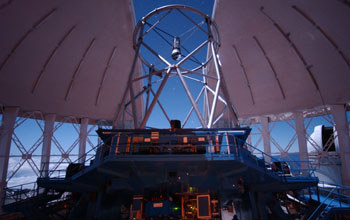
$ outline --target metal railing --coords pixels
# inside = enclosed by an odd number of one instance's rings
[[[49,190],[44,188],[38,187],[36,182],[30,182],[32,183],[28,183],[9,187],[4,188],[3,200],[3,204],[4,206],[14,204],[18,205],[20,203],[26,200],[33,198],[37,201],[41,199],[46,201],[48,205],[63,201],[70,198],[71,193],[68,192],[64,193],[53,190]],[[49,199],[49,201],[46,200]],[[47,196],[52,196],[50,197]]]
[[[6,205],[11,203],[18,202],[24,199],[30,198],[31,197],[37,195],[38,191],[36,182],[32,182],[30,183],[22,184],[9,187],[5,187],[3,193],[4,191],[3,200],[3,205]]]
[[[72,162],[62,162],[64,161],[58,162],[52,162],[42,163],[42,167],[46,167],[47,163],[49,168],[52,164],[55,168],[55,169],[44,170],[40,170],[40,174],[39,178],[58,178],[58,179],[67,177],[66,176],[66,169],[70,163],[79,163],[83,160],[82,164],[85,166],[89,166],[91,161],[95,158],[96,154],[95,152],[99,147],[103,146],[103,143],[99,143],[99,144],[92,148],[84,154]],[[63,164],[64,169],[56,169]]]
[[[316,177],[315,174],[311,161],[289,160],[284,160],[278,159],[266,153],[252,145],[246,142],[244,144],[255,151],[259,152],[254,154],[259,158],[260,153],[261,155],[260,160],[261,158],[264,162],[267,169],[280,176],[288,177],[286,176],[296,177],[300,176],[301,177]],[[241,141],[240,139],[237,140]],[[280,164],[280,166],[277,165]],[[300,166],[297,165],[300,164]]]
[[[188,134],[164,134],[156,139],[152,139],[152,137],[147,137],[149,140],[145,143],[146,137],[142,137],[142,141],[135,141],[132,136],[124,135],[124,142],[115,143],[112,142],[111,146],[100,144],[91,149],[83,155],[75,160],[73,163],[78,163],[83,161],[84,166],[89,166],[92,160],[97,160],[102,161],[109,157],[118,158],[119,156],[148,155],[175,155],[198,154],[213,158],[224,158],[237,160],[243,163],[247,163],[259,169],[264,169],[264,172],[269,171],[274,175],[282,176],[286,177],[291,176],[295,177],[300,176],[304,176],[314,177],[314,170],[310,161],[294,161],[277,159],[255,147],[241,140],[238,136],[227,133],[213,133],[209,133],[189,136]],[[66,174],[66,169],[56,169],[42,172],[40,178],[64,178]],[[255,150],[261,157],[252,154],[248,147]],[[88,155],[92,152],[96,150],[96,155]],[[50,166],[58,162],[49,162]],[[294,166],[299,163],[301,167]],[[132,137],[127,141],[130,136]]]
[[[7,205],[15,203],[18,203],[28,199],[31,198],[42,195],[59,195],[59,192],[58,192],[51,190],[46,190],[48,189],[38,187],[36,182],[32,182],[30,183],[22,184],[9,187],[5,187],[3,191],[4,192],[3,197],[3,205]]]
[[[202,134],[198,135],[194,134],[163,134],[159,137],[149,137],[149,133],[144,136],[139,135],[134,137],[121,134],[121,135],[117,137],[120,141],[119,140],[110,147],[105,147],[105,149],[102,149],[103,153],[109,152],[107,154],[124,155],[151,154],[223,154],[232,154],[234,149],[230,149],[234,146],[232,143],[228,144],[227,138],[235,135],[229,135],[223,134],[219,135],[209,134]]]
[[[4,188],[3,193],[3,205],[7,205],[13,203],[17,203],[30,198],[37,196],[41,194],[50,195],[58,195],[57,192],[48,190],[38,187],[37,182],[32,182]],[[50,169],[48,170],[40,170],[40,174],[39,178],[53,178],[62,179],[66,177],[66,169]],[[95,150],[99,147],[103,145],[100,143],[80,157],[76,159],[73,163],[77,163],[82,160],[84,161],[84,164],[89,164],[91,160],[95,158]],[[53,166],[57,168],[62,165],[65,168],[71,163],[67,162],[64,162],[48,162],[49,166],[47,167]],[[41,163],[42,167],[46,167],[46,163]],[[93,156],[90,152],[94,152]]]
[[[326,196],[322,200],[318,206],[314,211],[309,217],[308,220],[315,219],[321,219],[324,214],[329,211],[333,208],[350,208],[350,196],[349,196],[343,193],[349,193],[350,191],[350,187],[342,185],[337,184],[329,183],[323,181],[317,186],[319,186],[318,191],[323,191]],[[316,215],[319,211],[319,215],[317,217]],[[324,187],[321,186],[323,185]]]
[[[119,143],[114,145],[111,139],[111,147],[101,143],[92,148],[83,155],[76,159],[73,163],[79,163],[85,166],[89,166],[92,160],[98,160],[102,161],[109,157],[116,157],[128,155],[144,155],[169,154],[173,155],[198,154],[213,158],[224,158],[236,160],[261,170],[263,172],[267,172],[272,175],[285,177],[288,176],[314,176],[314,171],[309,161],[296,161],[299,163],[307,163],[308,169],[303,169],[299,167],[291,166],[290,162],[285,166],[286,161],[277,159],[240,139],[237,135],[226,132],[219,133],[211,132],[212,133],[188,134],[162,134],[162,136],[157,138],[153,138],[148,134],[149,141],[145,142],[146,137],[142,137],[142,141],[135,142],[131,139],[126,143]],[[5,188],[5,201],[17,202],[37,195],[41,193],[35,182],[12,187]],[[40,171],[40,178],[55,178],[62,179],[66,178],[66,169],[68,162],[49,162],[48,167],[55,167],[56,169]],[[248,149],[248,147],[262,154],[260,158],[251,153]],[[280,164],[280,167],[272,167],[277,165]],[[58,169],[61,165],[64,169]],[[32,184],[32,188],[28,186]]]

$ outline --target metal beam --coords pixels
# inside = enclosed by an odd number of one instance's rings
[[[200,111],[199,110],[197,105],[190,91],[186,82],[179,69],[177,67],[176,70],[178,74],[180,80],[184,88],[189,99],[191,103],[194,108],[200,122],[203,128],[207,128],[207,125],[206,125],[204,120],[202,116]]]
[[[212,54],[216,71],[220,76],[222,81],[221,87],[222,91],[227,103],[228,103],[227,105],[231,114],[232,119],[235,127],[239,127],[239,124],[238,117],[235,110],[234,111],[233,105],[230,98],[229,93],[228,94],[226,83],[222,73],[221,68],[219,65],[219,63],[217,55],[215,51],[214,45],[213,43],[209,44],[211,45]]]
[[[171,121],[165,110],[161,104],[158,98],[157,101],[157,102],[164,115],[168,121],[170,125],[170,121]],[[155,96],[155,94],[153,90],[151,88],[150,90],[153,96]]]
[[[5,107],[3,114],[3,117],[0,129],[0,175],[1,179],[0,186],[0,203],[2,206],[3,202],[3,197],[4,193],[3,190],[5,186],[6,188],[7,183],[6,181],[8,168],[9,156],[11,144],[12,136],[14,129],[15,124],[17,115],[18,115],[19,109],[18,107]],[[2,211],[1,208],[0,206],[0,211]]]
[[[185,119],[182,126],[183,129],[186,124],[189,118],[192,113],[194,108],[192,107],[194,106],[192,106]],[[196,105],[198,103],[199,99],[203,93],[204,89],[205,91],[205,86],[204,88],[203,86],[200,92],[195,101]]]
[[[347,122],[346,109],[345,111],[344,105],[332,105],[331,108],[331,112],[333,116],[333,119],[335,123],[335,126],[338,137],[342,167],[342,177],[343,185],[350,186],[350,147],[349,132],[349,128]]]
[[[207,44],[209,43],[209,40],[207,40],[204,42],[195,49],[180,61],[175,65],[178,67],[180,66],[185,62],[196,53]]]
[[[304,118],[302,113],[300,112],[294,112],[293,114],[295,125],[296,132],[298,140],[299,150],[299,155],[301,163],[301,169],[303,170],[302,173],[306,175],[309,174],[306,170],[309,169],[309,165],[307,161],[308,161],[308,152],[307,145],[306,132],[304,122]]]
[[[113,127],[116,127],[118,123],[122,112],[123,112],[124,106],[125,101],[128,93],[129,88],[130,90],[130,84],[131,86],[133,76],[137,61],[139,54],[140,47],[140,43],[137,44],[134,58],[130,73],[129,72],[129,76],[127,86],[125,90],[120,104],[119,104],[115,120],[114,119]]]
[[[79,163],[84,163],[86,158],[85,157],[86,148],[86,144],[88,133],[88,131],[87,131],[89,119],[88,118],[85,118],[81,119],[80,127],[79,138],[79,152],[78,156],[79,160]]]
[[[220,71],[217,65],[218,65],[217,61],[214,57],[214,61],[216,72],[216,74],[218,79],[216,83],[216,86],[214,94],[213,102],[211,108],[210,114],[209,117],[208,127],[211,128],[213,124],[213,119],[215,116],[216,109],[218,97],[219,96],[220,86],[221,80]],[[210,43],[212,54],[212,56],[216,56],[216,54],[212,43]]]
[[[173,9],[169,9],[171,10],[167,10],[169,11],[158,20],[146,31],[144,31],[146,32],[142,35],[145,36],[154,28],[165,18],[170,14]]]
[[[133,84],[132,85],[132,81],[128,82],[130,83],[129,89],[131,102],[132,108],[132,115],[134,124],[134,128],[135,130],[138,126],[138,114],[135,100]]]
[[[50,115],[45,115],[44,118],[45,122],[43,134],[43,142],[41,158],[40,175],[40,176],[45,177],[49,176],[48,175],[50,158],[51,149],[51,145],[54,127],[54,123],[56,118],[56,115],[54,114],[48,114]]]
[[[146,46],[144,47],[146,48],[155,56],[166,65],[169,66],[171,66],[171,62],[170,64],[166,59],[156,52],[149,46],[144,42],[142,42],[142,45]]]
[[[270,155],[271,155],[271,139],[269,126],[268,117],[260,117],[260,119],[262,130],[261,132],[263,137],[264,147],[264,153]],[[271,158],[269,157],[265,157],[265,161],[267,162],[271,162]]]
[[[158,89],[150,105],[148,110],[145,115],[139,127],[140,128],[144,128],[153,109],[167,81],[170,75],[170,72],[172,68],[169,68],[166,74],[163,79],[161,84]]]

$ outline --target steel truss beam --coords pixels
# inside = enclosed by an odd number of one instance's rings
[[[3,188],[7,186],[7,181],[6,181],[9,159],[11,143],[11,138],[12,134],[13,134],[15,121],[18,114],[19,108],[10,107],[4,109],[2,122],[0,128],[0,182],[0,191],[1,195],[5,195],[3,194]],[[2,204],[2,202],[3,196],[1,196],[0,199],[0,204]],[[1,208],[0,206],[0,210],[1,212]]]
[[[279,152],[271,152],[271,154],[278,154],[282,157],[289,160],[293,163],[289,155],[290,151],[298,139],[300,160],[305,161],[312,159],[310,164],[314,167],[319,166],[321,161],[323,165],[326,163],[330,165],[336,165],[336,162],[330,158],[341,158],[339,152],[328,152],[330,148],[334,145],[336,140],[338,137],[338,133],[333,118],[334,117],[328,113],[333,109],[329,107],[320,107],[313,109],[305,110],[298,113],[286,113],[261,117],[257,117],[246,119],[240,119],[241,123],[249,126],[253,128],[253,130],[258,132],[252,132],[251,137],[247,142],[255,148],[262,149],[261,143],[264,136],[270,140],[265,143],[265,154],[266,152],[266,148],[272,143]],[[321,147],[311,136],[311,134],[306,132],[309,128],[315,117],[321,117],[325,123],[329,123],[333,128],[333,134],[325,142]],[[285,123],[291,127],[295,132],[287,144],[280,144],[275,138],[276,135],[274,129],[277,123]],[[262,124],[262,118],[265,118],[268,117],[269,126],[265,125],[265,131],[268,127],[268,133],[264,134],[262,127],[258,124]],[[308,169],[309,162],[300,165],[302,169]],[[347,115],[346,124],[347,122],[347,129],[350,128],[349,116]],[[299,113],[299,121],[295,118]],[[310,152],[310,148],[311,147],[315,150]],[[347,109],[348,104],[346,104],[344,109]],[[305,145],[311,146],[308,149]],[[251,150],[254,154],[254,149],[250,149]],[[350,134],[348,131],[348,139]]]
[[[223,76],[220,62],[218,56],[218,50],[220,42],[219,35],[215,24],[210,17],[195,9],[183,6],[166,6],[157,9],[145,16],[137,25],[134,32],[134,42],[135,54],[128,81],[113,124],[114,127],[125,127],[124,120],[131,120],[135,128],[145,128],[148,121],[156,104],[158,104],[167,121],[171,120],[169,111],[161,103],[160,98],[164,88],[168,82],[170,78],[177,77],[184,90],[187,97],[190,103],[190,107],[183,124],[185,126],[192,114],[194,112],[202,128],[211,128],[220,120],[233,120],[229,123],[239,127],[237,116],[229,96]],[[175,61],[169,59],[169,55],[157,50],[151,43],[147,42],[147,38],[153,33],[161,38],[166,46],[172,46],[171,41],[167,37],[175,38],[175,34],[168,33],[160,28],[162,22],[170,17],[172,13],[178,13],[191,27],[182,34],[177,36],[182,37],[186,34],[190,34],[183,42],[191,38],[196,31],[204,36],[192,51],[188,50],[181,44],[180,49],[186,52],[183,57]],[[207,57],[201,60],[196,57],[199,52],[207,47]],[[194,82],[199,84],[200,93],[194,92],[189,83]],[[140,109],[137,100],[146,99],[145,104],[140,111],[144,114],[139,114]],[[214,72],[210,73],[206,72],[210,64],[214,65]],[[135,91],[135,83],[143,84],[140,91]],[[160,18],[155,21],[150,18],[157,14]],[[136,64],[140,64],[141,73],[137,72]],[[202,21],[199,21],[198,15],[201,17]],[[151,64],[152,59],[157,62]],[[154,80],[157,75],[160,79]],[[203,107],[198,104],[203,102]],[[195,13],[196,19],[192,18]],[[194,68],[190,63],[196,65]],[[217,102],[220,101],[220,108]]]
[[[8,156],[8,159],[13,158],[21,158],[7,170],[6,183],[11,182],[14,176],[22,169],[25,164],[28,164],[35,176],[41,175],[45,176],[52,173],[64,165],[65,162],[72,162],[74,157],[85,154],[86,142],[92,149],[97,145],[91,139],[92,134],[97,125],[93,125],[88,129],[87,119],[81,119],[82,125],[79,126],[79,122],[77,118],[73,117],[66,117],[59,121],[55,121],[55,117],[52,118],[50,115],[45,115],[37,111],[35,112],[26,112],[21,114],[21,117],[17,117],[14,125],[11,140],[11,148],[17,148],[14,152],[18,151],[18,153],[14,153]],[[36,141],[32,145],[28,145],[26,139],[22,139],[18,134],[19,132],[15,130],[24,127],[27,120],[33,120],[41,132],[41,134]],[[65,124],[71,124],[73,128],[77,133],[77,137],[70,146],[64,146],[54,134]],[[46,119],[48,119],[53,126],[51,133],[46,127]],[[56,147],[59,153],[52,153],[51,149],[51,143]],[[79,155],[71,152],[78,147],[79,145]],[[53,157],[59,157],[59,161],[52,161]],[[41,154],[36,154],[37,150],[42,148]],[[84,160],[81,159],[78,161],[84,163]],[[44,126],[44,120],[45,122],[45,129]],[[82,133],[85,129],[86,131]]]
[[[12,166],[12,169],[8,171],[7,175],[6,182],[11,181],[12,178],[20,171],[24,164],[28,164],[36,175],[39,175],[40,171],[40,165],[36,159],[43,155],[35,155],[34,152],[43,144],[43,136],[40,136],[33,145],[29,146],[24,144],[25,141],[20,139],[17,133],[16,129],[25,125],[24,123],[30,118],[32,118],[42,132],[44,132],[44,125],[43,127],[44,115],[40,112],[22,112],[21,117],[17,117],[15,124],[13,126],[12,143],[11,147],[15,147],[21,153],[17,155],[9,155],[9,158],[21,158],[16,165]],[[331,165],[337,165],[330,159],[335,157],[340,159],[340,154],[336,152],[330,154],[327,151],[334,143],[338,136],[338,132],[334,131],[333,136],[330,137],[323,146],[318,145],[315,140],[313,140],[309,133],[305,132],[304,137],[307,141],[316,151],[310,154],[309,152],[309,157],[314,159],[312,161],[312,166],[318,166],[321,160],[323,165],[326,162]],[[283,145],[274,138],[274,129],[277,122],[281,122],[286,123],[295,130],[297,129],[294,123],[291,122],[294,118],[293,114],[286,113],[282,114],[269,116],[269,130],[271,143],[278,149],[280,154],[291,160],[288,156],[291,146],[295,143],[298,136],[295,132],[287,145]],[[53,136],[52,143],[57,147],[60,154],[51,154],[50,157],[55,156],[59,156],[60,160],[50,166],[52,172],[58,169],[65,162],[72,161],[71,157],[79,156],[71,153],[78,145],[79,140],[74,140],[71,146],[62,146],[58,139]],[[313,109],[304,111],[300,113],[304,121],[304,127],[307,131],[311,125],[315,117],[320,116],[332,126],[336,126],[332,115],[328,115],[328,112],[333,109],[326,106],[327,110],[320,108]],[[262,130],[259,125],[260,121],[255,118],[251,118],[249,121],[245,119],[246,125],[253,126],[258,133],[252,133],[251,136],[259,136],[253,144],[251,139],[247,141],[251,144],[256,148],[258,148],[262,141]],[[67,117],[58,122],[56,120],[53,133],[62,127],[63,124],[70,123],[81,139],[80,131],[82,128],[78,126],[79,120],[73,117]],[[97,125],[95,125],[90,127],[87,131],[86,143],[92,148],[96,145],[90,140],[91,134]],[[101,127],[110,126],[110,122],[106,121],[107,122],[100,121],[99,126]],[[345,123],[348,130],[350,125],[349,121],[350,117],[347,115]],[[204,87],[195,100],[197,102],[198,98],[204,94]],[[345,116],[348,109],[349,111],[349,102],[345,106],[344,110]],[[157,100],[157,104],[161,106],[161,103]],[[156,96],[154,92],[151,89],[151,93]],[[1,112],[3,113],[3,107],[1,107]],[[272,117],[275,121],[270,121]],[[3,124],[4,119],[1,116]],[[347,137],[349,138],[349,133],[347,133]],[[342,134],[344,137],[344,132]]]

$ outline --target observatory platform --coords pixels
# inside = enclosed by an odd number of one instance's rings
[[[202,187],[218,191],[223,190],[231,191],[237,183],[238,179],[242,178],[257,191],[280,191],[298,189],[316,185],[318,180],[314,177],[303,176],[301,170],[295,170],[287,175],[282,175],[278,172],[274,172],[270,169],[273,159],[269,158],[265,161],[266,154],[261,158],[254,156],[247,148],[245,141],[251,129],[247,128],[239,128],[235,129],[182,129],[172,132],[167,129],[147,129],[129,130],[115,129],[111,130],[101,129],[97,131],[104,142],[97,150],[96,155],[89,166],[77,166],[76,173],[71,174],[68,167],[67,178],[60,179],[50,178],[38,178],[38,184],[42,187],[54,184],[63,189],[71,191],[84,191],[84,187],[97,190],[99,185],[103,184],[111,178],[115,178],[113,188],[124,190],[131,189],[136,192],[141,191],[146,188],[153,187],[157,188],[163,184],[185,183],[198,188]]]
[[[211,219],[221,219],[220,207],[224,207],[228,200],[246,204],[248,208],[237,208],[236,212],[245,215],[252,215],[255,209],[260,209],[259,215],[266,215],[265,205],[276,211],[271,215],[282,219],[287,218],[279,206],[277,200],[262,200],[257,194],[269,197],[274,193],[284,193],[317,186],[318,178],[313,176],[310,170],[295,169],[289,166],[277,166],[281,162],[262,153],[262,158],[255,157],[248,149],[245,141],[250,132],[250,128],[238,128],[234,129],[101,129],[97,131],[103,142],[96,150],[96,155],[88,161],[89,165],[81,164],[70,164],[64,175],[51,174],[37,179],[38,188],[45,192],[57,192],[61,195],[67,193],[71,194],[72,206],[69,217],[79,216],[103,218],[109,216],[114,212],[120,215],[121,207],[132,207],[127,218],[150,219],[161,210],[164,218],[185,219],[191,218],[199,219],[205,216]],[[20,210],[21,204],[27,204],[22,201],[4,206],[5,210]],[[200,204],[203,198],[207,198],[206,205]],[[185,205],[189,203],[193,205],[192,211]],[[95,207],[93,211],[86,211],[89,206]],[[162,207],[154,207],[155,201]],[[168,208],[162,208],[164,204],[169,204]],[[172,208],[176,208],[180,211],[176,212]],[[91,196],[98,199],[90,199]],[[55,201],[58,197],[52,197]]]

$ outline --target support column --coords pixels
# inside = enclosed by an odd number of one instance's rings
[[[299,149],[299,153],[300,161],[304,161],[302,162],[301,163],[301,169],[303,170],[302,172],[303,174],[307,174],[306,170],[309,169],[308,158],[308,152],[307,145],[306,132],[304,122],[304,118],[302,113],[300,112],[294,112],[293,115],[294,120],[296,128],[296,132],[298,141]]]
[[[86,158],[85,159],[86,148],[86,144],[88,133],[87,134],[88,123],[88,119],[86,118],[82,118],[84,119],[81,119],[80,127],[79,142],[79,153],[78,155],[79,159],[79,163],[84,163]]]
[[[342,168],[342,180],[344,185],[350,186],[350,149],[349,130],[347,122],[346,111],[344,105],[332,105],[331,108],[331,113],[332,113],[338,138],[340,154],[341,158]]]
[[[262,133],[264,145],[264,152],[269,155],[271,155],[271,141],[269,127],[268,117],[260,117],[260,120],[262,128]],[[265,156],[265,161],[267,162],[271,162],[271,158]]]
[[[54,124],[56,116],[55,114],[49,114],[44,116],[45,123],[44,127],[43,138],[42,153],[41,157],[40,176],[43,177],[47,177],[49,173],[49,166],[51,150],[51,144],[54,127]]]
[[[1,123],[0,132],[0,174],[1,178],[0,187],[0,212],[2,212],[1,207],[3,203],[3,197],[5,192],[2,190],[7,186],[6,177],[7,179],[8,166],[10,150],[13,132],[14,131],[14,127],[19,110],[19,108],[15,107],[5,107],[3,114],[2,125]]]

